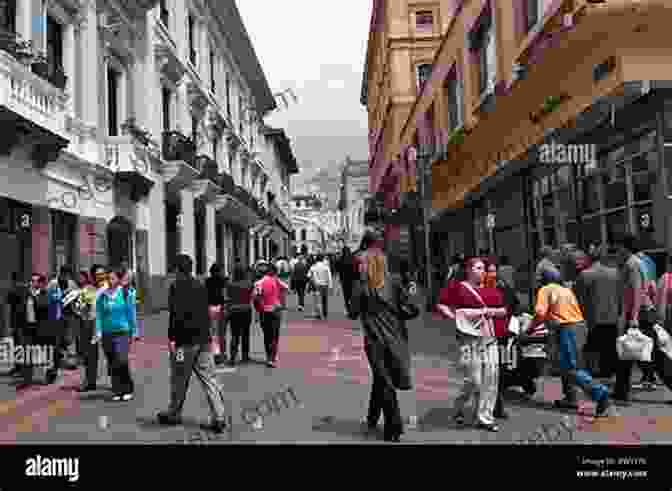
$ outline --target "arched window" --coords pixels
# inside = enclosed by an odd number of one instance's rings
[[[307,239],[307,231],[306,229],[302,229],[301,232],[301,241],[306,241]]]

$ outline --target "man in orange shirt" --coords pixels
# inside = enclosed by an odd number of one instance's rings
[[[564,399],[555,401],[555,406],[562,409],[578,409],[577,396],[575,387],[578,386],[596,402],[596,416],[606,416],[610,405],[608,390],[605,386],[595,382],[589,372],[583,368],[581,357],[585,343],[587,332],[585,321],[577,300],[572,290],[561,285],[561,277],[557,271],[547,270],[542,273],[542,288],[538,291],[535,309],[535,323],[546,323],[547,327],[556,341],[559,367],[562,373],[561,377]]]

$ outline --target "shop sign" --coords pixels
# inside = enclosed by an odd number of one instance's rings
[[[651,218],[649,214],[645,213],[640,216],[640,224],[643,229],[649,229],[651,225]]]
[[[26,230],[31,229],[32,223],[32,219],[30,214],[28,213],[23,213],[19,216],[18,223],[19,227],[23,230]]]

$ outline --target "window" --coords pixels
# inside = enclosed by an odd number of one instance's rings
[[[296,231],[294,230],[292,230],[291,235],[293,241],[294,241],[298,240],[296,238]]]
[[[462,91],[462,84],[456,72],[454,72],[454,76],[447,80],[445,88],[446,88],[448,113],[449,130],[454,130],[462,126],[463,122]]]
[[[432,71],[432,64],[425,63],[425,64],[418,65],[417,70],[417,75],[418,87],[421,91],[426,82],[430,79]]]
[[[120,85],[121,73],[112,68],[108,68],[107,79],[107,100],[108,122],[108,132],[109,136],[119,136],[120,114],[120,110],[119,106],[120,100]]]
[[[494,32],[495,27],[492,21],[492,17],[486,12],[478,28],[474,32],[472,45],[477,54],[478,66],[479,93],[483,95],[488,93],[494,90],[496,79],[496,69],[497,65],[496,58],[496,46]]]
[[[212,93],[216,92],[215,74],[216,62],[216,58],[214,50],[214,47],[211,46],[210,51],[209,66],[210,64],[210,86]]]
[[[301,232],[301,239],[302,241],[306,241],[307,239],[307,231],[306,229],[302,229]]]
[[[166,28],[170,27],[169,26],[169,12],[167,6],[167,1],[165,0],[160,0],[160,19]]]
[[[230,119],[231,115],[231,99],[230,80],[227,74],[225,74],[225,89],[226,105],[226,109],[227,115]]]
[[[189,53],[189,59],[192,65],[196,66],[196,61],[195,38],[195,22],[193,16],[189,14],[188,19],[188,31]]]
[[[63,71],[63,26],[50,16],[47,16],[47,39],[46,43],[47,49],[47,60],[49,68],[49,75],[52,76],[58,71]]]
[[[434,19],[434,15],[432,11],[423,10],[425,11],[417,11],[415,15],[416,19],[416,28],[425,30],[433,28]]]
[[[166,88],[162,88],[162,105],[163,127],[163,131],[166,132],[171,130],[170,110],[171,100],[171,94],[170,90]]]
[[[526,27],[527,32],[531,31],[542,18],[544,9],[544,0],[524,0],[525,21]]]
[[[244,108],[244,103],[242,95],[241,97],[240,95],[238,99],[239,121],[239,133],[242,137],[243,131]]]
[[[15,32],[16,28],[16,4],[15,0],[6,0],[0,2],[0,29],[11,33]]]

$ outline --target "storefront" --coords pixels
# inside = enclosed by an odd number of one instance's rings
[[[596,159],[592,161],[557,164],[541,163],[539,146],[529,150],[524,160],[509,163],[494,176],[486,180],[466,198],[464,207],[446,212],[431,227],[445,255],[449,256],[457,252],[471,255],[485,252],[499,256],[506,255],[517,271],[516,287],[521,292],[530,291],[533,271],[541,246],[546,245],[556,248],[568,244],[573,244],[585,250],[592,244],[608,244],[624,234],[633,233],[642,241],[644,250],[656,260],[659,273],[664,270],[664,251],[672,245],[670,224],[672,177],[672,94],[663,88],[646,92],[636,100],[611,113],[588,111],[573,132],[564,130],[550,135],[542,144],[553,142],[576,145],[594,145]]]

